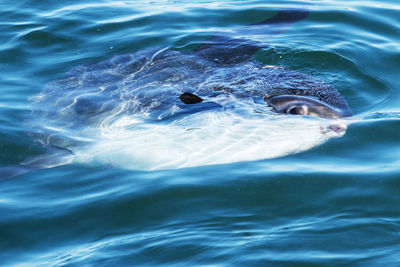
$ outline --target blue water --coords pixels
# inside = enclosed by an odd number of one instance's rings
[[[349,126],[346,134],[305,152],[275,159],[169,170],[144,172],[101,165],[71,164],[54,168],[34,170],[10,179],[0,180],[0,266],[103,266],[139,265],[286,266],[400,266],[400,172],[399,163],[400,97],[398,73],[400,68],[400,4],[396,1],[232,1],[56,1],[36,0],[12,1],[2,0],[0,4],[0,154],[0,166],[13,166],[27,158],[42,154],[43,150],[29,135],[30,97],[41,92],[47,83],[62,78],[71,69],[82,64],[91,64],[151,47],[169,47],[181,50],[216,33],[257,23],[275,15],[277,11],[296,8],[310,11],[309,16],[269,39],[267,47],[258,56],[258,60],[314,75],[334,85],[347,100],[358,121]],[[268,51],[274,51],[274,58],[266,56]],[[246,37],[263,39],[263,35]]]

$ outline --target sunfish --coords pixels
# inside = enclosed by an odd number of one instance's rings
[[[48,152],[33,159],[29,158],[16,166],[0,168],[0,174],[3,178],[18,175],[30,170],[54,167],[75,162],[89,163],[94,162],[129,169],[149,171],[258,160],[280,157],[307,150],[320,144],[332,137],[343,136],[348,120],[352,113],[344,98],[330,85],[312,76],[278,66],[265,65],[252,59],[262,45],[240,39],[221,38],[216,35],[199,45],[194,51],[186,52],[169,49],[147,49],[129,54],[116,56],[108,60],[91,65],[78,66],[67,73],[66,78],[49,83],[41,93],[31,98],[33,110],[30,135],[38,142],[48,148]],[[275,27],[278,31],[307,16],[303,11],[279,12],[277,16],[251,27]]]

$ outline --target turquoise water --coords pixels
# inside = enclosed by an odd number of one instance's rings
[[[311,74],[327,81],[338,89],[347,100],[356,118],[343,137],[334,139],[305,152],[275,159],[159,171],[139,171],[94,164],[71,164],[49,169],[35,170],[10,179],[0,180],[0,265],[55,266],[185,265],[258,266],[361,266],[400,265],[400,174],[399,161],[400,98],[398,72],[400,68],[400,3],[393,1],[248,1],[18,1],[1,1],[0,6],[0,81],[2,93],[0,97],[0,166],[10,166],[44,152],[29,135],[30,97],[41,92],[47,83],[62,78],[72,67],[99,62],[121,54],[131,53],[151,47],[185,49],[220,31],[226,31],[257,23],[275,15],[277,11],[293,8],[308,10],[310,15],[279,34],[248,36],[269,43],[256,57],[259,61]]]

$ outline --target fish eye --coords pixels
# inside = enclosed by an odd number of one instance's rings
[[[308,106],[304,105],[295,105],[288,107],[286,111],[286,114],[297,115],[308,115]]]
[[[324,118],[335,118],[348,117],[352,115],[351,111],[345,107],[344,110],[315,98],[314,97],[297,95],[279,95],[267,98],[265,96],[264,100],[267,104],[273,107],[276,112],[291,115],[307,115],[315,117]]]

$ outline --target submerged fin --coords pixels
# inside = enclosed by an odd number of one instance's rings
[[[0,181],[3,180],[9,179],[23,174],[30,171],[31,169],[27,167],[19,165],[12,165],[14,166],[10,166],[0,167]]]
[[[179,97],[182,102],[186,104],[194,104],[199,103],[203,101],[203,99],[191,93],[186,92],[182,94]]]
[[[37,156],[31,157],[25,160],[19,164],[10,166],[0,167],[0,180],[12,178],[23,174],[28,172],[32,170],[40,169],[53,168],[59,166],[68,164],[72,162],[74,157],[73,153],[69,149],[51,146],[47,150],[44,154]]]

